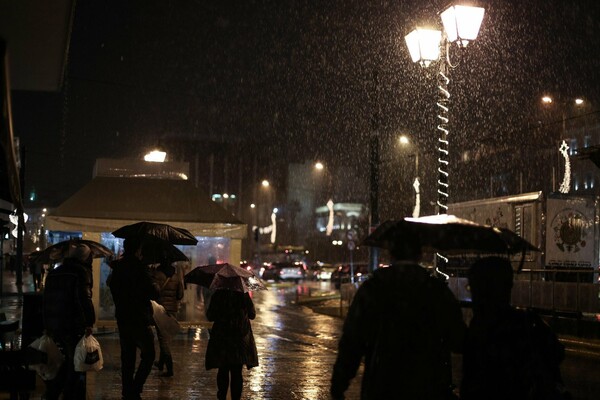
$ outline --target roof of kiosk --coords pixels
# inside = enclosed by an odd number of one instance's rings
[[[124,225],[142,221],[165,223],[187,229],[196,236],[225,237],[241,239],[246,237],[246,225],[222,207],[211,200],[208,195],[197,188],[190,182],[186,180],[110,177],[97,176],[79,191],[51,212],[46,219],[46,229],[68,231],[99,232],[111,232]]]

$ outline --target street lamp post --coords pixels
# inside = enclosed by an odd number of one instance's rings
[[[460,48],[464,48],[477,37],[484,14],[484,8],[456,5],[448,8],[440,14],[444,28],[444,32],[433,29],[417,28],[407,35],[405,39],[413,62],[418,62],[421,66],[426,68],[441,59],[438,63],[438,98],[436,103],[438,111],[437,119],[438,143],[438,198],[437,202],[438,208],[438,213],[447,213],[449,192],[449,123],[450,93],[448,87],[450,81],[449,76],[449,69],[456,67],[450,62],[449,51],[451,43],[456,43]]]

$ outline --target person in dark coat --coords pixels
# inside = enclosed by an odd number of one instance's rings
[[[463,358],[463,378],[460,390],[461,399],[469,400],[482,399],[497,400],[504,399],[553,400],[569,398],[562,381],[559,364],[564,359],[564,348],[555,335],[540,317],[529,311],[515,309],[510,304],[513,281],[513,270],[510,262],[507,258],[487,257],[477,261],[468,272],[469,285],[472,297],[473,315],[467,333]]]
[[[427,270],[418,264],[421,257],[420,244],[410,237],[400,237],[395,239],[391,248],[392,263],[389,267],[377,269],[370,278],[361,285],[355,295],[344,324],[336,361],[334,365],[330,391],[333,399],[344,399],[344,394],[364,357],[364,373],[361,386],[361,399],[416,399],[439,400],[452,398],[453,393],[450,351],[460,352],[464,338],[465,326],[459,304],[445,283],[430,275]]]
[[[205,365],[207,370],[218,368],[217,379],[217,399],[226,399],[231,380],[231,400],[237,400],[241,398],[243,381],[242,374],[243,364],[249,369],[258,366],[258,354],[250,322],[256,315],[254,305],[248,293],[222,289],[214,291],[207,313],[207,319],[213,322],[206,354]]]
[[[86,389],[85,372],[75,372],[74,367],[74,357],[76,345],[84,335],[89,336],[96,319],[94,307],[92,301],[92,290],[93,284],[91,270],[92,256],[90,248],[84,244],[75,244],[70,247],[68,255],[60,266],[48,273],[43,298],[43,315],[46,334],[52,338],[62,351],[65,356],[65,360],[56,378],[46,383],[46,390],[45,399],[50,400],[56,400],[63,392],[63,399],[68,400],[75,399],[82,400],[86,399]]]
[[[160,289],[160,296],[157,302],[164,307],[167,314],[175,319],[179,309],[180,302],[184,295],[184,288],[183,281],[177,272],[177,268],[167,262],[169,261],[165,261],[153,272],[153,279]],[[158,327],[156,326],[160,352],[159,359],[155,364],[161,372],[166,365],[166,371],[160,375],[168,378],[173,376],[173,361],[169,344],[170,338],[164,335]]]
[[[115,315],[118,326],[121,350],[121,360],[122,390],[123,400],[140,399],[144,384],[151,371],[155,356],[153,326],[153,309],[150,301],[159,299],[159,288],[153,281],[148,267],[141,262],[141,243],[134,239],[125,239],[123,257],[111,263],[112,272],[107,281],[115,304]],[[140,362],[136,372],[135,367],[137,352],[140,348]]]

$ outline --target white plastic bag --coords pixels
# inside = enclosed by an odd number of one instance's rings
[[[157,327],[160,330],[161,334],[169,338],[174,336],[181,330],[180,325],[178,321],[167,313],[163,306],[154,301],[151,301],[153,309],[153,317]]]
[[[34,364],[29,366],[29,368],[36,371],[43,380],[53,380],[57,375],[60,368],[64,361],[64,355],[62,354],[52,338],[44,334],[44,335],[32,342],[32,343],[28,346],[47,354],[47,364]]]
[[[92,371],[100,371],[103,367],[103,360],[101,348],[99,343],[93,335],[83,336],[76,346],[74,357],[74,369],[79,372]]]

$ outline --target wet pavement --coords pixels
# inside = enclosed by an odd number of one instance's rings
[[[254,300],[257,310],[257,318],[252,323],[258,349],[260,366],[243,372],[244,376],[243,399],[270,399],[277,400],[300,399],[312,400],[329,399],[328,392],[332,366],[336,357],[337,346],[343,322],[340,316],[339,300],[329,299],[316,303],[306,302],[309,306],[297,305],[298,294],[322,290],[327,293],[326,284],[311,283],[297,288],[293,285],[271,286],[269,291],[254,292]],[[172,347],[175,367],[175,376],[171,378],[161,378],[155,369],[146,382],[143,399],[207,399],[216,398],[216,370],[206,371],[204,367],[204,359],[210,324],[204,320],[184,328],[174,339]],[[574,399],[600,399],[600,343],[562,335],[561,340],[567,346],[567,356],[561,367],[566,385],[572,391]],[[120,351],[118,335],[113,329],[109,328],[96,334],[102,347],[104,359],[104,369],[97,373],[88,373],[87,399],[120,399]],[[22,296],[6,295],[0,298],[0,309],[4,311],[8,318],[21,318]],[[348,399],[358,399],[362,370],[346,393]],[[454,356],[455,382],[460,381],[460,356]],[[43,382],[38,379],[37,391],[31,397],[39,400],[43,392]],[[31,292],[33,288],[25,275],[24,293]],[[11,285],[9,276],[4,285]],[[0,393],[0,400],[9,396]]]
[[[287,284],[282,287],[272,287],[267,291],[253,293],[258,316],[252,323],[258,350],[260,366],[249,370],[243,370],[244,384],[242,399],[328,399],[330,376],[343,321],[338,318],[313,312],[310,308],[292,304],[295,300],[295,288]],[[205,371],[204,360],[210,323],[206,322],[185,328],[173,339],[172,350],[174,361],[175,376],[171,378],[160,377],[158,370],[154,370],[148,379],[142,398],[147,399],[207,399],[216,398],[216,370]],[[95,334],[101,345],[104,359],[104,368],[99,373],[88,373],[87,399],[120,399],[120,350],[118,336],[113,329]],[[1,299],[1,306],[10,318],[20,318],[20,296],[6,296]],[[347,392],[349,399],[359,398],[360,374]],[[38,388],[31,398],[39,399],[43,392],[43,382],[38,379]]]

